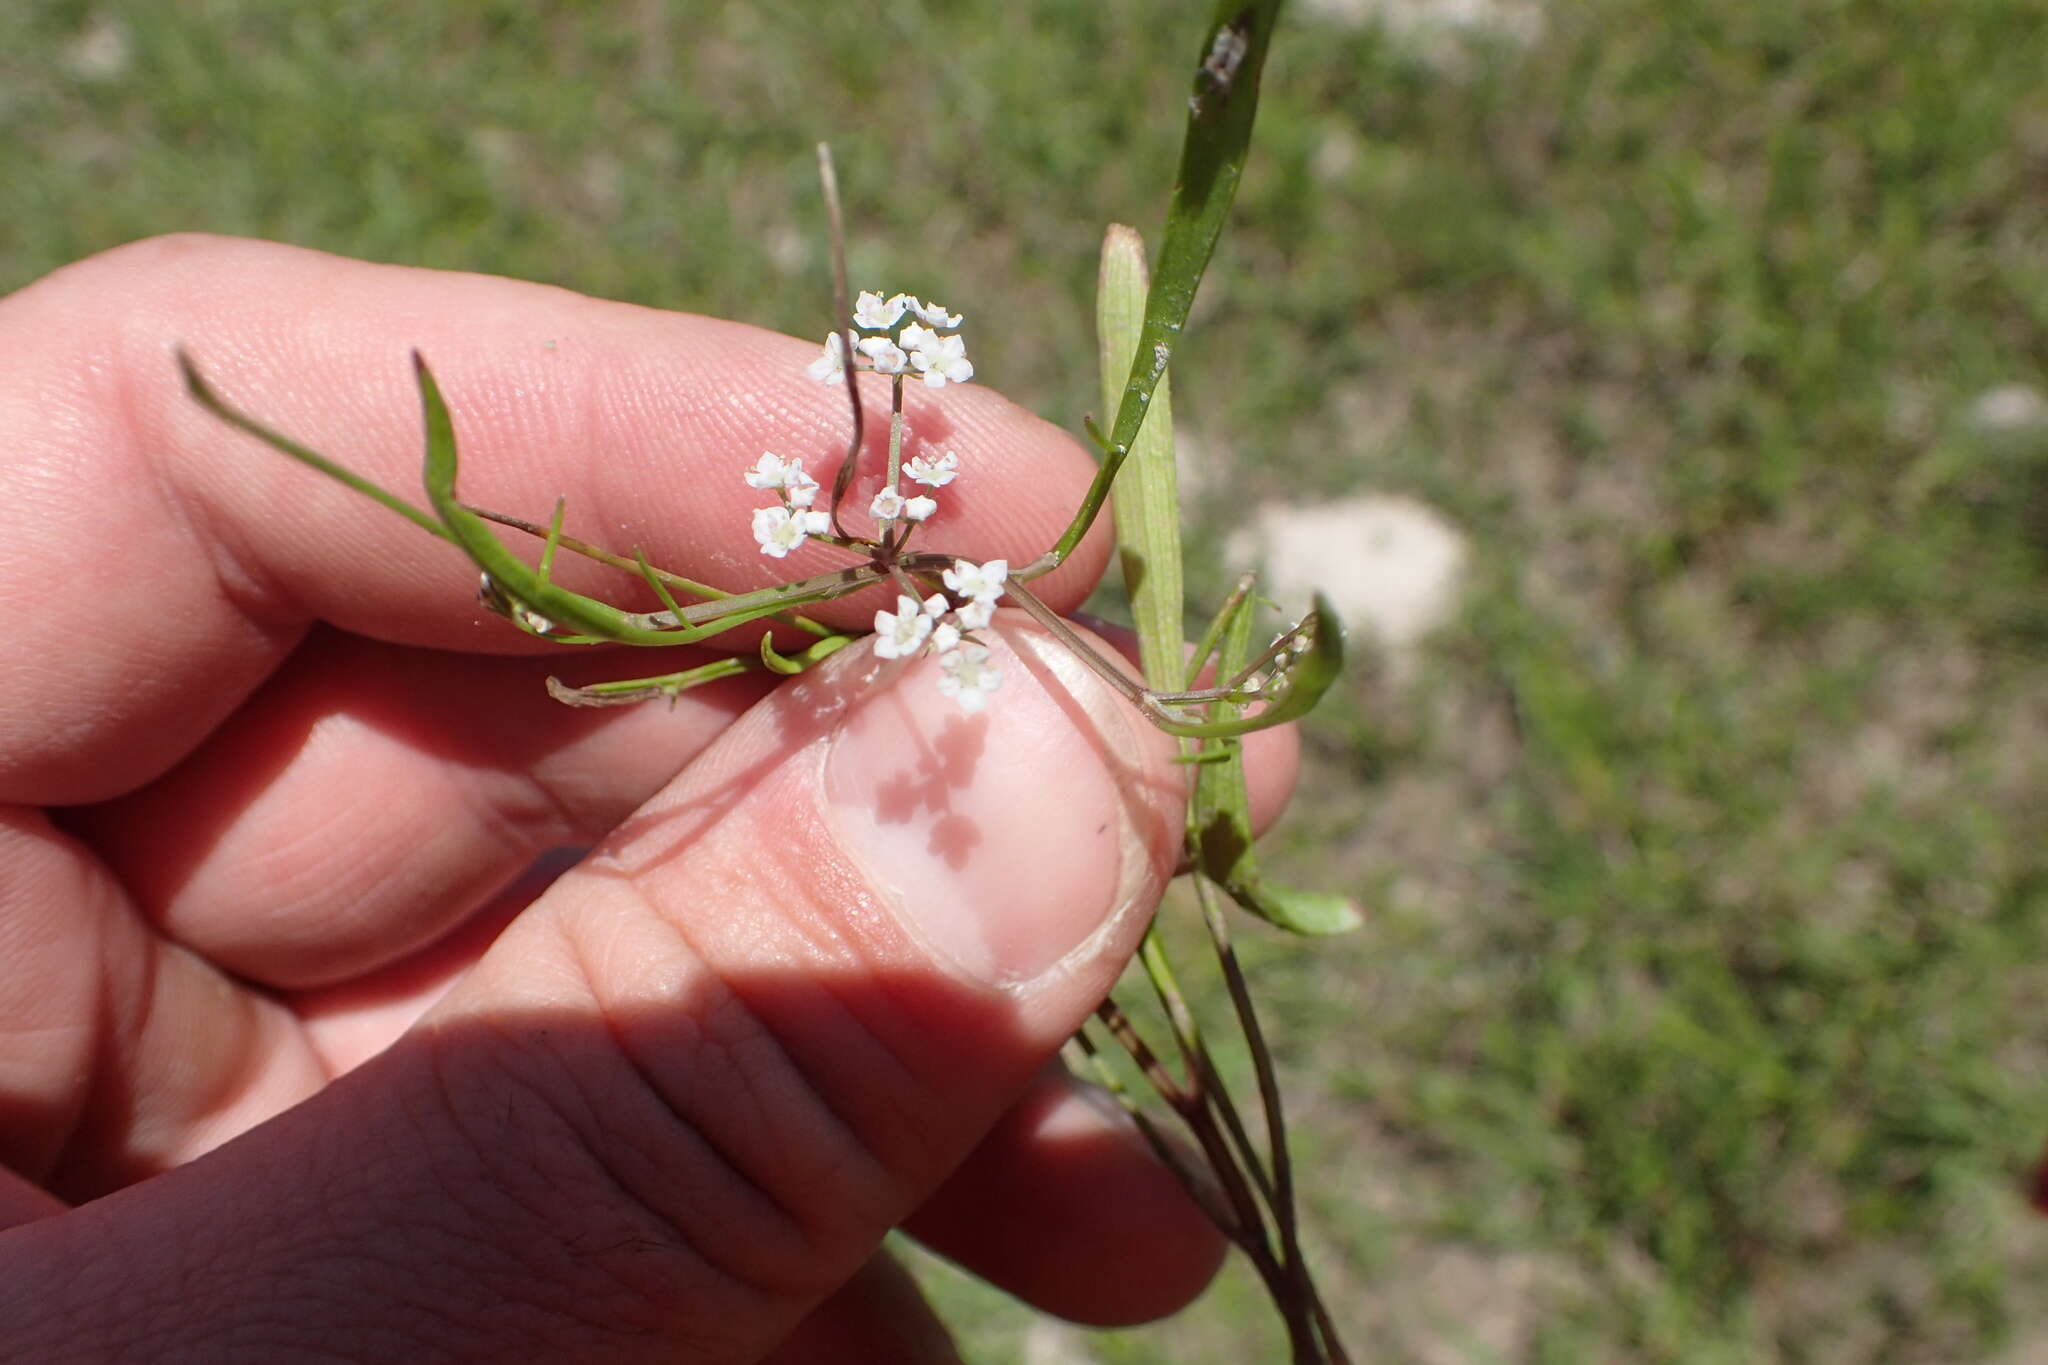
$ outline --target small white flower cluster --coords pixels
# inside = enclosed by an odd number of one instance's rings
[[[874,617],[875,655],[883,659],[911,658],[923,652],[937,656],[942,671],[938,687],[965,711],[978,713],[1001,684],[1002,671],[990,665],[991,650],[972,635],[990,626],[998,602],[1005,594],[1009,568],[1005,559],[981,563],[955,559],[940,575],[945,589],[922,599],[899,593],[893,611],[878,611]],[[854,368],[898,376],[915,372],[931,388],[969,381],[974,370],[956,333],[961,316],[909,296],[862,292],[854,311]],[[934,516],[939,503],[926,493],[903,494],[901,478],[935,492],[958,477],[960,461],[956,452],[918,455],[896,464],[904,434],[899,391],[892,417],[889,483],[871,499],[868,510],[882,528],[871,548],[892,567],[915,526]],[[812,537],[830,534],[833,515],[812,508],[820,487],[799,462],[765,452],[744,477],[752,488],[777,491],[781,504],[753,512],[753,533],[763,553],[781,559]],[[821,382],[844,379],[846,352],[841,333],[834,333],[808,373]],[[907,523],[899,536],[890,530],[899,521]]]
[[[917,374],[929,388],[941,388],[948,383],[966,383],[975,372],[965,353],[964,341],[954,331],[963,319],[937,304],[927,304],[910,295],[898,294],[885,298],[876,291],[863,291],[858,297],[852,320],[855,333],[853,368],[892,375]],[[845,357],[843,335],[836,331],[826,339],[822,355],[809,366],[808,373],[819,382],[837,382],[843,375]]]
[[[893,485],[877,493],[869,505],[870,514],[886,528],[893,521],[900,519],[915,523],[922,523],[936,512],[938,505],[934,498],[924,495],[905,496]],[[959,462],[957,454],[949,451],[936,458],[917,456],[903,463],[901,472],[915,482],[933,489],[944,487],[957,476]]]
[[[758,509],[753,513],[752,530],[763,554],[776,558],[785,557],[811,536],[827,534],[831,520],[826,512],[811,509],[820,486],[797,460],[786,460],[772,453],[765,453],[745,475],[747,484],[757,489],[778,491],[782,502],[779,506]]]
[[[949,592],[967,600],[955,609],[946,593],[933,593],[921,602],[908,595],[898,595],[895,612],[877,611],[874,623],[876,656],[887,659],[906,658],[925,650],[938,655],[943,672],[938,683],[941,692],[953,698],[964,711],[978,712],[1001,683],[1001,670],[989,666],[990,651],[967,633],[987,628],[1007,583],[1008,563],[997,559],[979,565],[958,559],[940,575]]]

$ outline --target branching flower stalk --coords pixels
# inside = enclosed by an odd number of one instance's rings
[[[839,568],[766,588],[733,593],[568,535],[560,501],[545,525],[460,500],[453,420],[425,360],[413,356],[423,415],[425,508],[413,505],[228,404],[181,348],[178,359],[191,395],[218,418],[375,500],[460,549],[480,572],[479,601],[520,629],[557,644],[665,646],[709,640],[746,625],[761,631],[754,648],[678,672],[571,687],[550,677],[549,692],[568,705],[619,705],[666,697],[742,672],[803,673],[855,638],[803,614],[815,605],[886,584],[894,600],[873,614],[871,650],[880,658],[934,657],[942,691],[970,713],[995,703],[1003,679],[983,638],[999,602],[1021,607],[1161,729],[1180,738],[1193,776],[1186,840],[1194,891],[1236,1026],[1252,1055],[1264,1142],[1256,1141],[1227,1088],[1156,925],[1138,954],[1160,1006],[1183,1074],[1177,1075],[1114,999],[1102,1002],[1097,1021],[1192,1136],[1203,1162],[1192,1166],[1143,1109],[1086,1030],[1074,1042],[1079,1059],[1123,1100],[1154,1149],[1258,1272],[1281,1314],[1295,1365],[1344,1365],[1348,1360],[1304,1258],[1279,1084],[1218,896],[1297,935],[1339,932],[1359,922],[1345,899],[1268,883],[1255,860],[1239,736],[1305,715],[1334,681],[1342,662],[1342,631],[1324,599],[1260,650],[1252,648],[1255,591],[1242,581],[1189,654],[1184,643],[1179,517],[1167,371],[1244,165],[1279,0],[1223,0],[1197,51],[1180,168],[1151,282],[1137,233],[1115,227],[1105,247],[1099,311],[1107,433],[1088,423],[1103,457],[1071,522],[1048,550],[1023,566],[912,547],[956,479],[971,476],[954,451],[921,451],[906,459],[905,384],[938,388],[973,380],[959,313],[906,294],[848,293],[842,215],[829,151],[819,148],[834,272],[834,328],[809,373],[846,390],[852,429],[828,493],[802,460],[766,451],[735,473],[770,501],[750,514],[759,553],[776,562],[814,541],[848,556]],[[1094,524],[1114,484],[1120,551],[1140,641],[1145,682],[1135,682],[1058,617],[1027,585],[1062,564]],[[862,508],[849,499],[867,424],[856,372],[887,375],[891,404],[884,485]],[[552,572],[563,551],[630,573],[660,605],[634,611],[561,587]],[[535,563],[513,553],[494,527],[539,540]]]
[[[1228,1089],[1156,924],[1138,954],[1177,1053],[1182,1075],[1170,1073],[1129,1015],[1113,1001],[1104,1002],[1097,1019],[1192,1136],[1203,1157],[1203,1169],[1191,1169],[1146,1121],[1140,1127],[1261,1278],[1281,1315],[1295,1362],[1340,1362],[1348,1359],[1302,1251],[1294,1179],[1277,1075],[1216,893],[1224,889],[1247,909],[1300,933],[1332,932],[1356,923],[1356,912],[1340,900],[1288,891],[1264,883],[1251,859],[1248,802],[1236,739],[1211,735],[1184,744],[1184,757],[1197,767],[1187,835],[1190,878],[1236,1026],[1253,1061],[1265,1143],[1258,1145]],[[1309,644],[1287,631],[1252,658],[1254,590],[1249,577],[1241,581],[1189,655],[1183,645],[1181,548],[1169,385],[1162,379],[1152,397],[1115,503],[1120,553],[1148,680],[1161,687],[1186,687],[1207,668],[1230,679],[1289,661]],[[1098,294],[1098,320],[1105,406],[1130,366],[1149,297],[1142,240],[1130,228],[1112,227],[1105,240]],[[1093,1041],[1082,1050],[1099,1077],[1115,1082]],[[1212,718],[1225,718],[1238,709],[1229,701],[1211,710]],[[1143,1114],[1118,1085],[1133,1113]]]

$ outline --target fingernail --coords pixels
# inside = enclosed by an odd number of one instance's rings
[[[1065,963],[1088,959],[1107,929],[1150,892],[1158,871],[1160,830],[1156,806],[1128,788],[1150,770],[1138,720],[1104,684],[1038,627],[1005,621],[991,635],[992,662],[1003,671],[1002,683],[981,712],[968,714],[936,687],[941,672],[930,659],[912,663],[894,682],[858,703],[843,722],[827,762],[826,793],[842,845],[916,938],[962,975],[1005,989],[1037,980]]]

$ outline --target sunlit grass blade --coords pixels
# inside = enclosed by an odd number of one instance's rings
[[[1198,55],[1182,156],[1134,357],[1110,426],[1104,460],[1078,513],[1051,551],[1020,572],[1033,577],[1061,564],[1087,532],[1148,414],[1233,200],[1248,150],[1258,102],[1261,75],[1281,0],[1220,0]],[[1221,80],[1212,61],[1220,33],[1241,41]]]
[[[1120,561],[1140,646],[1141,666],[1153,688],[1172,689],[1185,685],[1183,626],[1184,598],[1180,514],[1169,379],[1163,376],[1154,390],[1149,421],[1139,431],[1113,503]],[[1098,282],[1097,329],[1104,411],[1116,401],[1138,345],[1149,279],[1142,237],[1134,228],[1114,223],[1104,237]]]

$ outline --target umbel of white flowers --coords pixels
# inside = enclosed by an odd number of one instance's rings
[[[940,575],[947,592],[934,592],[922,600],[900,593],[893,611],[876,612],[874,653],[882,659],[907,658],[926,651],[939,657],[942,673],[937,686],[967,712],[978,712],[1001,683],[1002,671],[989,665],[990,650],[973,635],[989,627],[997,603],[1006,591],[1008,561],[956,561]],[[901,376],[915,371],[932,389],[969,380],[974,372],[959,335],[939,330],[956,328],[963,318],[909,296],[861,292],[852,319],[856,334],[854,368]],[[813,507],[820,486],[799,461],[765,451],[744,477],[751,488],[778,493],[779,505],[754,510],[752,532],[763,554],[782,559],[811,537],[830,533],[831,515]],[[893,482],[876,495],[868,507],[885,537],[894,522],[922,523],[938,511],[937,499],[921,493],[906,497]],[[958,454],[948,451],[935,457],[917,456],[902,463],[901,472],[916,484],[935,491],[951,483],[959,473]],[[808,373],[824,383],[843,379],[843,343],[836,332]]]
[[[935,303],[929,304],[899,293],[886,299],[875,290],[859,293],[851,322],[855,333],[853,368],[892,375],[916,374],[930,388],[969,381],[975,372],[965,353],[964,342],[954,331],[964,319]],[[845,364],[843,335],[836,331],[826,339],[822,355],[808,367],[810,375],[821,382],[838,382]]]
[[[912,657],[922,650],[938,655],[943,672],[937,686],[968,712],[977,712],[1002,681],[1001,671],[989,665],[990,651],[971,635],[990,625],[997,602],[1004,595],[1009,565],[1002,559],[979,564],[957,559],[940,576],[949,593],[932,593],[922,601],[900,593],[893,611],[876,612],[874,654],[885,659]],[[966,599],[956,608],[947,594]]]

